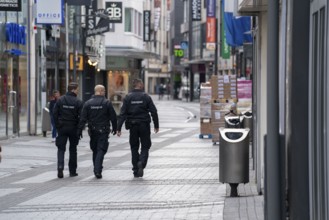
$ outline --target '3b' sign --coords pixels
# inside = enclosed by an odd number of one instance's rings
[[[106,9],[105,10],[108,15],[110,24],[111,23],[122,23],[122,2],[106,2],[106,6],[105,4]]]

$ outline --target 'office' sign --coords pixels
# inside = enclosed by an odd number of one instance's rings
[[[36,20],[36,24],[63,24],[64,22],[64,13],[63,0],[53,0],[49,1],[41,0],[36,0],[36,7],[37,13]]]

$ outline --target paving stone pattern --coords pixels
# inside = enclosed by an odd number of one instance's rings
[[[0,164],[0,220],[14,219],[81,219],[172,219],[263,219],[263,197],[257,195],[255,183],[253,182],[239,187],[240,197],[230,199],[228,185],[219,182],[219,151],[218,146],[212,144],[211,139],[199,139],[199,104],[165,100],[156,102],[159,112],[161,131],[157,134],[152,134],[152,146],[148,164],[143,178],[134,178],[132,172],[130,150],[128,141],[129,133],[124,131],[122,137],[110,136],[110,147],[104,161],[103,179],[94,178],[89,145],[89,138],[85,130],[84,137],[80,142],[78,149],[78,177],[68,177],[67,163],[63,179],[57,179],[56,162],[56,148],[50,137],[45,138],[41,136],[22,136],[18,138],[1,141],[3,158]],[[191,119],[191,113],[198,117]]]

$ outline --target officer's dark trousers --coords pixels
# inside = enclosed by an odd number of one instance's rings
[[[79,139],[77,135],[77,128],[74,126],[70,126],[66,125],[64,126],[58,130],[58,135],[56,139],[56,145],[58,149],[57,156],[58,161],[57,166],[58,164],[58,169],[64,169],[64,155],[65,157],[66,145],[68,139],[70,144],[69,147],[69,172],[72,173],[76,173],[77,165],[77,146],[79,142]]]
[[[104,157],[108,149],[109,145],[108,138],[109,138],[109,134],[108,132],[104,133],[91,132],[90,135],[90,147],[93,153],[93,157],[94,173],[102,173]]]
[[[137,125],[133,125],[130,129],[130,136],[129,140],[131,148],[132,159],[132,163],[133,167],[132,169],[134,173],[137,173],[138,169],[137,165],[138,161],[141,161],[144,168],[146,167],[149,155],[149,150],[151,146],[151,139],[150,135],[151,135],[150,127],[150,123],[143,122]],[[139,154],[139,146],[141,143],[141,151]]]

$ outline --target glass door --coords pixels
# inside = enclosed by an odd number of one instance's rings
[[[7,126],[7,132],[6,132],[8,137],[15,137],[19,136],[19,82],[18,60],[18,57],[16,56],[10,56],[7,61],[7,118],[6,122]]]

